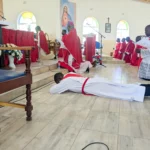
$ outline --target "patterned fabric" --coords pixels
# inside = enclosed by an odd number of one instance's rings
[[[139,70],[139,77],[142,78],[146,79],[150,79],[150,49],[146,50],[141,50],[141,55],[143,59],[140,65]]]

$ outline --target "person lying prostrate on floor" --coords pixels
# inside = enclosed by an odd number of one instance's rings
[[[58,93],[60,94],[67,91],[70,91],[78,93],[82,93],[85,95],[90,95],[101,96],[105,97],[118,99],[132,101],[143,102],[144,100],[144,96],[150,96],[150,85],[146,85],[128,84],[121,84],[108,81],[106,79],[98,77],[89,78],[87,77],[83,77],[82,75],[74,73],[69,73],[65,75],[61,73],[56,73],[54,76],[54,80],[57,84],[51,87],[50,89],[50,93],[54,94]]]

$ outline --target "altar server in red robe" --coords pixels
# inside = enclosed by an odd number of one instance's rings
[[[127,45],[125,52],[124,60],[126,63],[130,63],[131,61],[131,57],[134,50],[135,46],[134,42],[129,38],[131,37],[127,37],[126,40],[128,42]]]
[[[118,57],[117,58],[121,60],[122,60],[124,52],[125,52],[126,46],[125,38],[123,38],[122,41],[119,52],[118,53]]]
[[[112,57],[117,58],[118,58],[118,53],[120,49],[121,43],[120,42],[120,38],[117,38],[116,43],[116,47],[114,52],[114,56]]]
[[[141,58],[140,59],[140,55],[141,54],[137,53],[137,49],[143,48],[139,45],[135,44],[134,52],[133,53],[131,59],[131,65],[134,66],[138,66],[139,62],[139,61]],[[140,41],[141,40],[141,36],[137,36],[136,38],[136,42]]]
[[[40,26],[37,26],[36,28],[38,43],[38,45],[40,49],[40,51],[43,51],[47,54],[51,53],[50,52],[48,46],[48,45],[45,34],[44,33],[41,29]]]

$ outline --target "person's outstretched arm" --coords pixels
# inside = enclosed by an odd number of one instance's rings
[[[64,92],[68,90],[67,81],[67,79],[64,80],[60,82],[60,83],[55,85],[50,88],[50,93],[53,94],[59,94]]]

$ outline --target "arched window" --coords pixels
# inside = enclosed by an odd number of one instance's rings
[[[92,33],[96,35],[96,39],[98,42],[99,36],[100,35],[96,32],[99,32],[99,26],[98,22],[95,18],[91,17],[89,17],[85,19],[83,23],[83,35],[89,34]],[[84,43],[85,39],[83,36],[83,41]]]
[[[129,36],[129,26],[127,22],[123,20],[122,20],[118,23],[117,28],[117,38],[122,38],[120,39],[125,38]]]
[[[28,12],[24,12],[20,14],[18,19],[17,28],[17,29],[26,31],[30,31],[35,32],[36,23],[36,19],[34,15],[32,14],[34,13]]]

